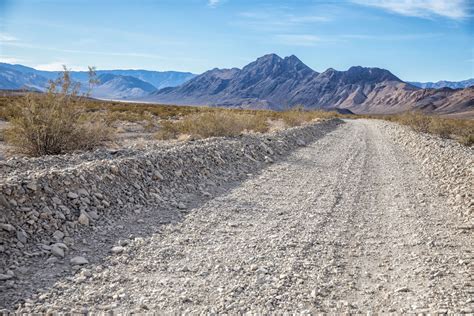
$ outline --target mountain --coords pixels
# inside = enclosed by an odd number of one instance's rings
[[[97,70],[98,79],[102,82],[92,91],[92,96],[107,99],[123,99],[136,100],[160,88],[175,86],[179,85],[195,76],[194,74],[187,72],[183,72],[167,71],[163,72],[143,70]],[[0,89],[29,89],[41,91],[45,91],[49,81],[57,78],[61,73],[57,71],[43,71],[21,65],[15,65],[4,63],[0,63]],[[84,87],[88,87],[88,72],[84,71],[71,71],[71,77],[74,81],[78,82]]]
[[[166,71],[162,72],[145,70],[100,70],[96,72],[98,75],[103,74],[112,74],[117,75],[134,77],[151,84],[159,89],[167,87],[172,87],[177,86],[195,77],[196,75],[189,72]]]
[[[429,82],[408,82],[411,84],[418,87],[427,89],[428,88],[438,89],[443,88],[459,89],[466,88],[473,86],[474,86],[474,78],[473,78],[465,80],[455,82],[451,81],[447,81]]]
[[[99,84],[93,90],[91,95],[96,98],[117,99],[130,99],[135,100],[143,97],[151,93],[157,89],[149,83],[131,76],[126,76],[110,74],[102,74],[98,76]]]
[[[161,89],[144,98],[149,101],[189,105],[206,105],[248,108],[262,108],[280,110],[299,104],[311,109],[347,109],[355,113],[394,113],[412,109],[420,109],[428,112],[441,113],[449,113],[455,111],[473,111],[474,89],[454,90],[449,88],[438,90],[434,89],[426,90],[404,82],[387,70],[378,68],[352,67],[345,71],[338,71],[330,68],[320,74],[308,67],[295,56],[281,58],[273,53],[259,58],[241,69],[214,69],[199,75],[179,86]]]
[[[9,67],[9,65],[0,63],[0,89],[22,89],[37,90],[42,91],[47,84],[48,83],[48,79],[33,72],[30,72],[20,67],[29,68],[24,66],[18,67]]]
[[[163,102],[170,102],[180,104],[208,104],[230,106],[238,105],[245,107],[282,109],[291,103],[291,97],[312,80],[318,74],[300,61],[295,55],[283,59],[273,53],[259,58],[242,69],[213,69],[202,74],[177,87],[162,89],[152,94],[148,99]]]

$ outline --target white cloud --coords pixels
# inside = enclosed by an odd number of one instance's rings
[[[72,66],[67,63],[68,62],[60,61],[55,61],[57,62],[53,62],[44,64],[40,64],[33,67],[34,68],[38,70],[51,71],[62,71],[63,69],[63,65],[66,65],[68,69],[76,71],[84,71],[88,69],[87,67],[81,66]]]
[[[318,23],[323,22],[328,22],[332,20],[329,16],[315,15],[298,15],[284,12],[280,10],[270,10],[265,12],[261,11],[257,12],[242,12],[238,15],[245,20],[243,24],[247,26],[251,25],[257,27],[267,27],[271,28],[276,27],[280,27],[284,28],[306,24]]]
[[[434,15],[441,16],[453,19],[462,19],[468,17],[468,5],[466,0],[352,0],[353,3],[368,6],[376,7],[407,16],[422,17],[430,17]]]
[[[279,34],[281,35],[276,35],[276,38],[281,44],[295,46],[314,46],[318,43],[322,41],[320,37],[314,35],[304,34]]]
[[[0,42],[13,42],[18,40],[17,38],[13,36],[6,33],[0,33]]]
[[[208,6],[214,8],[220,3],[220,0],[208,0]]]
[[[0,56],[0,62],[5,63],[13,64],[24,63],[25,61],[26,60],[20,59],[13,57]]]

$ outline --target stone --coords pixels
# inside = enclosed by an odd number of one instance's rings
[[[9,209],[11,207],[9,202],[7,200],[3,194],[0,194],[0,205],[7,209]]]
[[[65,235],[64,234],[64,233],[58,230],[57,230],[53,233],[53,237],[55,240],[59,240],[58,241],[63,239]]]
[[[0,281],[8,280],[14,277],[13,275],[7,274],[0,274]]]
[[[69,192],[67,195],[68,198],[73,199],[77,199],[79,197],[78,194],[77,194],[73,192]]]
[[[164,179],[162,175],[159,171],[155,171],[153,174],[153,180],[160,180],[160,181]]]
[[[179,202],[177,207],[179,207],[177,208],[183,210],[187,208],[185,204],[180,202],[180,204]]]
[[[78,222],[82,225],[87,225],[85,226],[89,225],[89,218],[85,213],[81,213],[78,219]]]
[[[89,194],[86,189],[82,188],[81,188],[77,190],[77,194],[81,196],[89,196]]]
[[[403,292],[409,292],[409,289],[406,287],[402,287],[395,290],[396,293]]]
[[[29,190],[33,191],[37,191],[37,187],[36,183],[32,182],[28,183],[26,186]]]
[[[57,257],[64,258],[65,254],[64,255],[64,250],[60,247],[58,245],[54,244],[55,245],[51,246],[51,253]]]
[[[125,251],[125,248],[121,246],[114,246],[111,250],[112,253],[117,254],[121,253]]]
[[[25,232],[22,230],[17,230],[16,234],[17,236],[17,238],[21,243],[25,244],[27,240],[28,236],[27,236],[26,232]]]
[[[85,258],[81,256],[77,256],[73,258],[70,261],[71,264],[76,265],[84,265],[89,263],[89,261]]]
[[[298,138],[296,141],[296,144],[299,146],[306,146],[306,144],[303,139]]]
[[[15,230],[15,229],[13,225],[9,224],[2,224],[4,223],[0,224],[0,228],[3,230],[10,232],[16,231]]]

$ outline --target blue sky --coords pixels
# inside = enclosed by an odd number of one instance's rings
[[[0,61],[23,64],[44,70],[57,70],[63,63],[74,69],[85,69],[87,65],[94,65],[100,69],[137,69],[189,71],[197,73],[216,67],[222,68],[241,67],[266,53],[276,53],[283,57],[294,54],[317,72],[331,67],[342,71],[354,65],[385,67],[404,80],[414,81],[461,80],[474,77],[474,32],[473,1],[463,0],[235,0],[0,0]]]

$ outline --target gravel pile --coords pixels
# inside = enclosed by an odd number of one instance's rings
[[[474,210],[474,148],[465,146],[453,140],[443,139],[433,135],[420,133],[415,132],[408,128],[394,123],[382,123],[392,140],[402,146],[410,156],[422,165],[423,172],[433,180],[433,184],[437,184],[440,196],[445,196],[453,211],[460,215],[465,216],[467,221],[471,221]]]
[[[184,212],[194,200],[209,198],[222,185],[245,178],[248,174],[287,154],[296,148],[319,137],[336,128],[342,121],[333,120],[263,135],[247,135],[232,139],[218,138],[171,145],[152,145],[145,149],[114,151],[100,150],[92,153],[38,158],[13,158],[0,163],[0,289],[15,288],[15,271],[35,260],[66,260],[76,239],[103,224],[133,214],[148,205],[157,205],[163,208],[169,207],[176,213]]]

